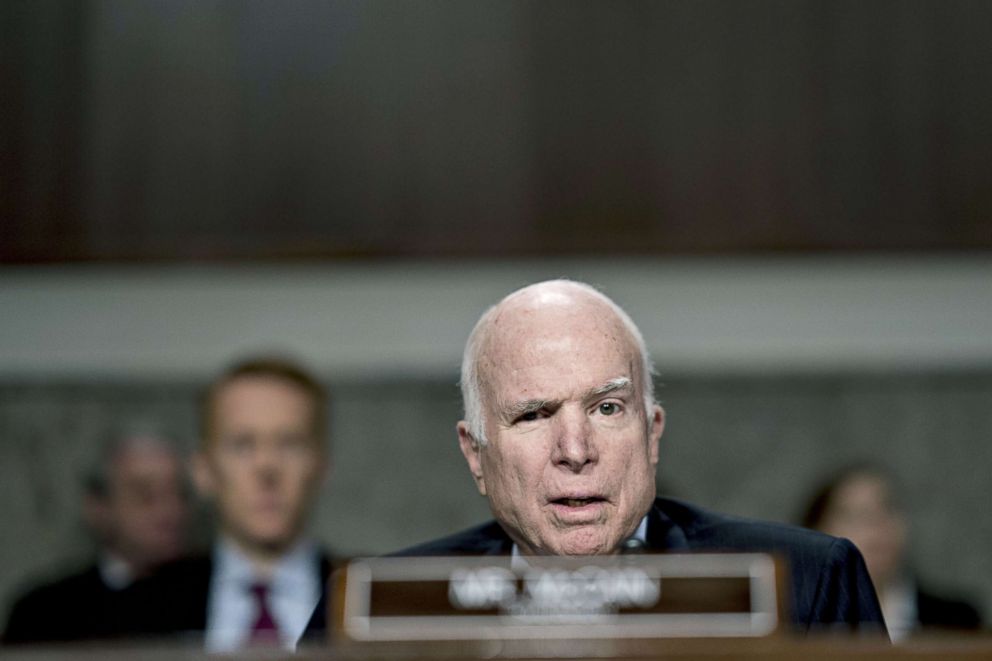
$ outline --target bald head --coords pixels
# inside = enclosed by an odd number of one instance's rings
[[[654,405],[653,368],[640,331],[624,310],[609,298],[588,284],[560,279],[536,283],[514,291],[486,311],[479,320],[470,335],[464,352],[461,373],[461,386],[466,421],[477,442],[484,444],[487,440],[484,409],[495,395],[491,386],[494,372],[509,349],[534,353],[575,329],[599,332],[607,348],[630,358],[647,409]]]

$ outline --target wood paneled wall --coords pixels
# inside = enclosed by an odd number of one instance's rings
[[[3,139],[0,160],[1,262],[10,263],[110,260],[226,260],[296,258],[661,254],[875,250],[992,249],[992,44],[992,4],[962,0],[856,1],[468,2],[461,0],[331,2],[242,0],[157,2],[40,0],[2,4]]]

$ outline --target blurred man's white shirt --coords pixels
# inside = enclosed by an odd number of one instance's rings
[[[206,650],[212,652],[228,652],[246,647],[259,614],[258,604],[250,589],[252,585],[259,582],[248,559],[229,541],[221,538],[214,551],[214,566],[210,584],[205,642]],[[279,629],[279,641],[282,648],[293,651],[321,595],[320,556],[315,544],[308,540],[299,543],[278,561],[268,583],[268,608]]]

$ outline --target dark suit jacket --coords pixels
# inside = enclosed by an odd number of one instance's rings
[[[884,622],[874,589],[859,551],[849,541],[788,525],[750,520],[720,514],[677,500],[658,497],[648,515],[647,546],[650,550],[680,552],[725,551],[774,553],[788,561],[791,573],[789,610],[793,626],[801,632],[829,628],[884,632]],[[400,556],[494,555],[511,553],[513,542],[495,520],[444,538],[408,548],[393,555]],[[326,627],[326,602],[321,600],[307,628],[307,636],[315,639]]]
[[[132,612],[128,621],[128,627],[143,638],[165,638],[194,645],[202,645],[207,624],[210,583],[214,563],[211,554],[186,558],[166,565],[152,577],[135,585],[129,595],[132,605]],[[321,600],[325,599],[326,581],[332,570],[332,563],[329,556],[322,552],[320,559]]]
[[[21,596],[12,607],[3,636],[4,644],[14,644],[112,639],[130,634],[121,616],[127,611],[126,590],[113,590],[104,583],[96,563],[82,571],[34,589]]]
[[[982,620],[976,608],[971,604],[963,600],[937,595],[919,587],[916,592],[917,608],[917,615],[921,628],[926,629],[977,630],[982,629]]]

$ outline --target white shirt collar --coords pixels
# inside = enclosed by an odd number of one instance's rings
[[[230,652],[243,646],[258,615],[258,604],[248,588],[264,578],[257,575],[249,559],[231,539],[222,537],[216,543],[214,551],[214,567],[211,578],[206,637],[206,649],[210,652]],[[269,606],[280,631],[280,638],[284,649],[292,650],[303,631],[320,596],[324,577],[319,574],[320,554],[313,540],[302,540],[279,559],[267,580]]]
[[[263,580],[268,583],[271,589],[290,588],[295,585],[308,584],[312,579],[315,564],[319,555],[315,544],[312,540],[306,539],[300,541],[278,559],[270,576],[266,579],[257,575],[251,562],[241,549],[230,539],[222,536],[215,547],[214,556],[216,579],[222,581],[234,581],[246,586]]]
[[[918,615],[917,592],[915,583],[905,575],[893,581],[878,593],[880,604],[889,634],[892,642],[902,642],[918,625]]]
[[[109,551],[104,551],[100,556],[98,560],[98,568],[99,574],[103,582],[109,589],[117,591],[128,587],[135,579],[134,573],[130,565],[121,556]]]

